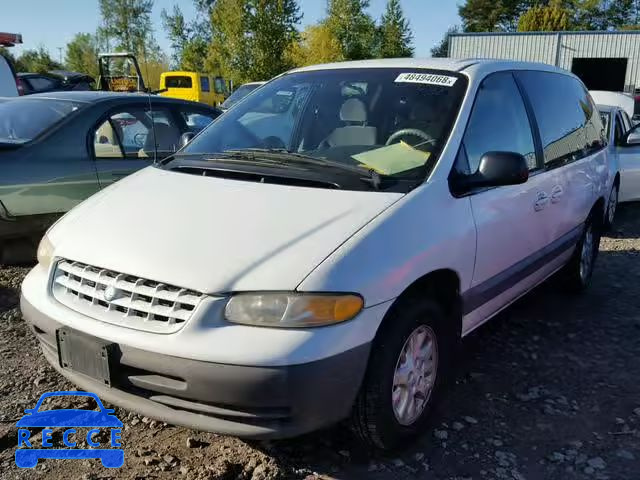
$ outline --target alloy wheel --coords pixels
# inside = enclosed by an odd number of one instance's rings
[[[435,332],[429,326],[421,325],[410,334],[403,347],[397,361],[393,380],[392,395],[392,404],[395,418],[401,425],[410,426],[419,419],[430,399],[435,384],[438,365],[438,348]]]

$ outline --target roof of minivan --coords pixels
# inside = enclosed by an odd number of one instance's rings
[[[515,61],[471,58],[465,59],[435,58],[397,58],[395,59],[381,59],[341,62],[308,66],[292,70],[291,72],[300,72],[333,69],[364,68],[414,68],[453,71],[465,71],[471,76],[476,74],[485,75],[491,71],[535,69],[533,70],[556,72],[573,75],[567,71],[550,65],[538,63]]]

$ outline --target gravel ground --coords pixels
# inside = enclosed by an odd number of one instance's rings
[[[155,478],[276,480],[285,478],[394,479],[640,479],[640,204],[621,208],[615,233],[603,240],[592,288],[584,296],[573,297],[558,293],[557,283],[550,281],[465,340],[457,381],[451,387],[446,401],[433,412],[433,429],[414,444],[390,456],[373,456],[357,448],[345,429],[338,428],[285,442],[250,442],[169,426],[117,409],[116,414],[124,423],[125,466],[119,470],[103,469],[98,461],[42,461],[35,470],[17,470],[13,459],[16,443],[15,421],[46,391],[72,389],[43,359],[18,310],[18,288],[27,268],[0,268],[0,477],[64,479]]]

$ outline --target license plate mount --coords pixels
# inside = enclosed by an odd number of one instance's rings
[[[113,354],[115,344],[90,336],[66,327],[63,327],[56,330],[56,338],[58,349],[59,364],[61,368],[85,375],[97,381],[106,386],[112,387],[111,370],[111,361]]]

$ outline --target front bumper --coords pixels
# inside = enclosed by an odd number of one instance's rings
[[[113,404],[162,421],[195,429],[250,438],[282,438],[300,435],[335,423],[348,416],[363,378],[369,353],[369,344],[326,359],[300,365],[272,367],[253,367],[211,363],[168,356],[119,345],[116,363],[113,367],[112,387],[107,387],[96,380],[64,368],[59,365],[55,333],[62,325],[34,308],[23,295],[20,309],[40,343],[45,358],[57,371],[82,389],[95,393],[102,399]]]
[[[56,303],[52,309],[46,308],[51,299],[44,300],[38,294],[31,301],[33,284],[22,290],[21,305],[23,316],[38,339],[46,359],[59,373],[84,390],[96,393],[100,398],[113,404],[162,421],[195,429],[255,439],[292,437],[331,425],[348,416],[362,381],[369,357],[370,343],[365,343],[340,353],[305,363],[292,365],[260,366],[248,366],[191,359],[159,353],[131,346],[117,340],[112,371],[112,387],[107,387],[98,380],[59,366],[55,330],[71,322],[64,319],[78,314]],[[159,344],[172,335],[156,335]],[[82,333],[96,333],[90,327]],[[37,289],[46,290],[46,282]]]

